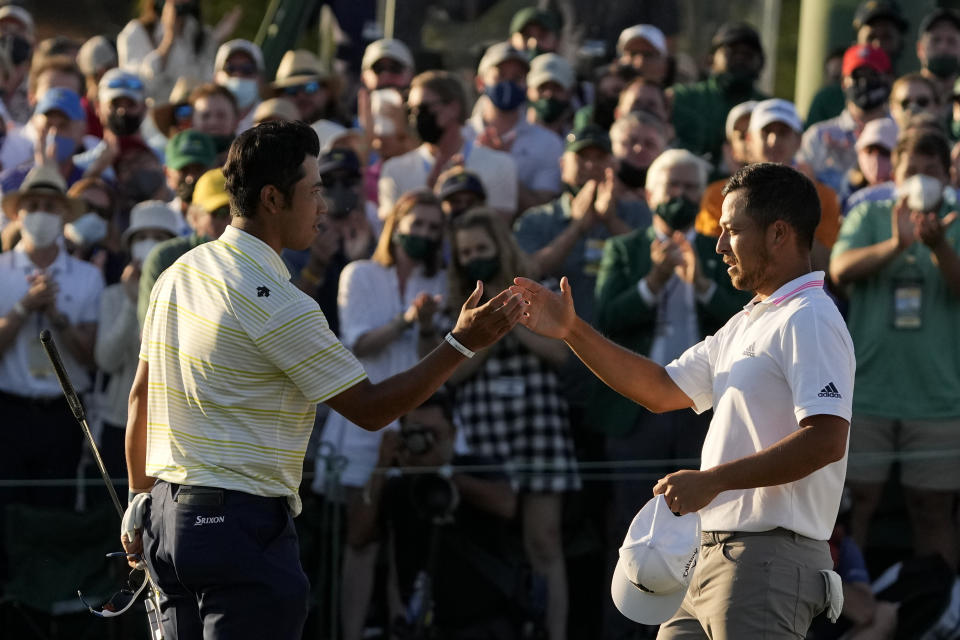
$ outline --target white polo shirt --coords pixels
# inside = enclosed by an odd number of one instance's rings
[[[67,316],[73,325],[96,323],[99,317],[100,297],[105,285],[101,272],[93,265],[70,256],[63,246],[61,237],[57,256],[52,264],[41,271],[34,265],[20,243],[11,251],[0,253],[0,317],[7,315],[18,301],[22,300],[29,290],[28,276],[42,271],[50,274],[59,286],[56,303],[57,309]],[[46,315],[38,312],[32,312],[27,315],[13,343],[0,354],[0,391],[26,397],[47,399],[61,397],[62,391],[57,378],[39,342],[39,334],[44,329],[51,328],[55,339],[59,336]],[[92,380],[88,367],[78,363],[71,352],[60,339],[59,351],[72,384],[79,394],[90,389]]]
[[[823,291],[824,272],[812,272],[785,284],[763,302],[753,301],[716,333],[693,347],[665,368],[672,379],[691,399],[698,414],[712,407],[715,411],[703,447],[701,469],[707,469],[757,453],[800,429],[799,422],[807,417],[822,414],[835,415],[850,421],[855,368],[854,349],[847,328],[833,301]],[[847,462],[846,451],[842,459],[830,464],[795,482],[769,487],[722,492],[700,512],[703,531],[763,531],[781,527],[820,541],[830,538],[838,511]]]
[[[149,361],[147,475],[174,483],[225,488],[263,496],[287,496],[295,516],[302,508],[298,494],[305,452],[314,422],[316,405],[367,378],[362,366],[332,333],[316,302],[289,282],[290,275],[280,256],[261,240],[229,225],[220,238],[188,251],[161,275],[153,289],[144,325],[140,358]]]

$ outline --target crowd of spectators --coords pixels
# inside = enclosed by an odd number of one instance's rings
[[[839,70],[806,110],[757,88],[767,55],[756,29],[743,21],[723,24],[711,39],[709,65],[690,78],[674,45],[654,24],[626,25],[606,58],[587,74],[564,56],[560,15],[547,10],[523,8],[484,51],[466,84],[462,70],[422,69],[405,43],[387,38],[368,43],[354,79],[306,49],[287,50],[271,78],[257,43],[233,37],[240,9],[208,26],[196,0],[150,1],[118,34],[95,35],[85,42],[35,39],[36,17],[14,3],[0,6],[0,189],[0,480],[24,482],[0,487],[0,530],[9,530],[3,511],[18,502],[73,510],[78,500],[73,486],[39,487],[29,481],[74,478],[82,461],[82,438],[36,336],[52,329],[75,387],[85,400],[107,469],[123,479],[126,402],[139,355],[140,329],[152,286],[164,269],[196,246],[218,239],[231,220],[222,165],[234,136],[265,121],[300,120],[311,124],[320,141],[319,165],[328,212],[309,250],[283,253],[293,283],[317,301],[331,327],[376,382],[405,369],[437,344],[479,279],[487,300],[522,275],[552,286],[568,277],[578,314],[621,345],[665,365],[738,313],[752,295],[734,288],[715,249],[726,177],[748,163],[790,164],[814,181],[822,205],[811,260],[848,321],[858,360],[846,507],[832,543],[850,594],[844,632],[882,639],[896,627],[896,611],[871,592],[864,554],[872,549],[877,511],[888,511],[890,470],[897,470],[910,532],[896,559],[934,557],[954,573],[958,562],[957,499],[960,481],[960,227],[955,221],[960,177],[960,12],[938,8],[919,23],[915,65],[902,45],[909,26],[896,2],[873,0],[857,8],[850,46],[837,55]],[[604,595],[622,533],[661,475],[697,459],[711,415],[651,413],[600,384],[564,345],[517,327],[503,340],[463,365],[435,398],[379,433],[366,432],[326,407],[318,407],[314,480],[301,488],[345,513],[339,612],[344,640],[360,640],[373,626],[396,638],[568,638],[577,606],[568,558],[585,526],[563,515],[572,503],[600,533],[593,559],[603,567],[602,580],[587,581],[598,612],[590,638],[653,637],[615,612]],[[606,483],[586,483],[579,462],[608,462]],[[331,452],[345,461],[334,490],[329,484]],[[0,580],[8,574],[5,554],[0,553]],[[826,624],[815,637],[838,637]],[[897,77],[894,67],[921,68]]]

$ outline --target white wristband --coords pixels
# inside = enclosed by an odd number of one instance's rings
[[[446,342],[467,358],[474,358],[475,353],[457,340],[452,334],[452,332],[448,332],[444,338]]]
[[[21,301],[17,300],[19,301],[15,302],[12,308],[12,311],[21,318],[26,318],[29,314],[28,310],[24,306]]]

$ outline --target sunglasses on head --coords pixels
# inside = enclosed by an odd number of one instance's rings
[[[139,78],[133,77],[119,77],[111,79],[107,84],[108,89],[118,89],[134,91],[142,91],[144,88],[144,84]]]
[[[147,586],[149,582],[146,578],[146,571],[142,569],[132,569],[127,577],[126,583],[119,591],[114,594],[102,605],[98,608],[90,604],[79,590],[77,594],[83,604],[88,608],[89,612],[98,617],[105,618],[116,617],[125,613],[137,602]],[[109,558],[132,558],[142,562],[140,556],[136,554],[128,554],[124,552],[113,552],[105,555]]]
[[[182,104],[174,107],[173,116],[176,121],[182,121],[190,119],[192,117],[194,110],[192,105],[188,104]]]
[[[300,93],[311,95],[318,92],[321,87],[320,83],[316,81],[312,81],[304,84],[287,87],[282,90],[283,94],[290,96],[296,95]]]

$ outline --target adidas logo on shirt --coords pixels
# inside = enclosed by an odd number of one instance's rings
[[[838,399],[842,397],[838,390],[833,382],[827,384],[819,393],[818,397],[838,398]]]

